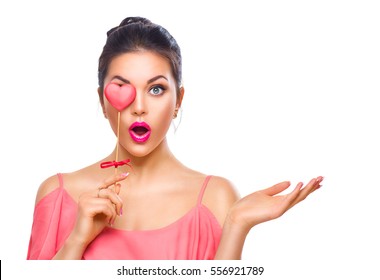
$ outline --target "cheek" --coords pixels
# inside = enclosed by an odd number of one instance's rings
[[[153,119],[150,120],[154,122],[155,128],[164,131],[166,131],[170,125],[173,118],[173,116],[175,108],[175,102],[172,102],[172,100],[169,100],[171,101],[163,104],[156,104],[156,106],[152,107],[153,111],[151,111]]]
[[[111,105],[107,102],[105,100],[105,104],[104,106],[106,115],[109,122],[113,130],[116,131],[117,129],[117,125],[118,111]]]

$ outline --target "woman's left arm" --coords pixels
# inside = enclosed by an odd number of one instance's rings
[[[298,183],[294,190],[288,194],[284,195],[277,195],[291,186],[289,182],[283,182],[275,185],[269,188],[252,193],[237,201],[231,208],[225,220],[220,243],[216,254],[215,259],[241,259],[241,255],[246,237],[252,227],[264,222],[275,219],[283,215],[286,211],[306,198],[311,193],[320,188],[323,177],[313,178],[304,188],[302,183]]]

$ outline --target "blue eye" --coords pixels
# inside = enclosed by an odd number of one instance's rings
[[[161,86],[155,86],[151,88],[149,92],[150,93],[153,95],[162,95],[164,91],[164,88]]]

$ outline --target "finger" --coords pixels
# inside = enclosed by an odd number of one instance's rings
[[[114,204],[109,200],[107,199],[101,199],[101,206],[99,207],[102,207],[102,215],[103,213],[106,217],[106,220],[108,224],[112,226],[113,225],[117,215]]]
[[[109,201],[105,201],[106,209],[108,210],[104,210],[107,212],[107,221],[110,226],[113,226],[115,220],[117,215],[114,205]]]
[[[280,193],[285,190],[290,186],[290,182],[289,181],[286,181],[279,183],[273,186],[268,188],[261,191],[262,192],[267,195],[272,196],[273,196]]]
[[[303,188],[302,188],[297,196],[293,201],[291,205],[291,207],[292,207],[305,199],[309,195],[317,189],[318,189],[320,185],[319,184],[323,179],[323,177],[318,177],[310,180],[310,182]]]
[[[120,183],[116,183],[112,185],[107,188],[108,189],[112,190],[116,193],[119,194],[120,192],[121,185]],[[119,186],[116,185],[119,184]],[[119,191],[118,193],[116,192]],[[120,189],[117,189],[118,188]]]
[[[320,179],[316,178],[314,178],[309,181],[309,182],[301,191],[299,197],[300,201],[303,200],[312,192],[319,186]]]
[[[321,183],[322,182],[324,178],[321,176],[320,176],[316,178],[316,181],[312,189],[309,194],[313,193],[315,191],[321,187],[322,186]]]
[[[119,194],[120,192],[121,184],[117,183],[113,186],[115,186],[115,190],[116,194]]]
[[[287,207],[291,208],[294,202],[298,197],[300,193],[303,186],[303,183],[301,182],[299,182],[296,186],[293,191],[285,196],[285,199]]]
[[[112,225],[116,217],[116,213],[114,203],[113,205],[109,199],[102,198],[100,199],[96,198],[94,198],[90,205],[92,206],[87,208],[87,210],[91,212],[94,218],[99,215],[103,215],[105,220],[108,224]]]
[[[129,174],[130,173],[120,173],[122,174],[117,174],[112,176],[105,180],[103,184],[98,188],[100,189],[104,189],[109,187],[113,185],[118,182],[122,181],[122,180],[126,179]]]
[[[123,202],[119,195],[109,188],[106,189],[100,189],[98,193],[99,197],[100,198],[104,199],[108,199],[112,204],[118,216],[122,214],[122,210]]]
[[[316,180],[317,180],[317,184],[318,184],[315,189],[315,190],[320,188],[322,185],[321,184],[324,179],[324,177],[320,176],[318,176]]]
[[[319,176],[316,178],[319,183],[323,181],[324,179],[324,177],[323,176]]]

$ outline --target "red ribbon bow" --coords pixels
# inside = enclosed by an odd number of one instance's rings
[[[127,165],[130,166],[129,164],[131,161],[130,159],[126,159],[126,160],[115,162],[117,161],[114,161],[102,162],[100,165],[101,168],[108,168],[114,166],[116,169],[119,166]]]

